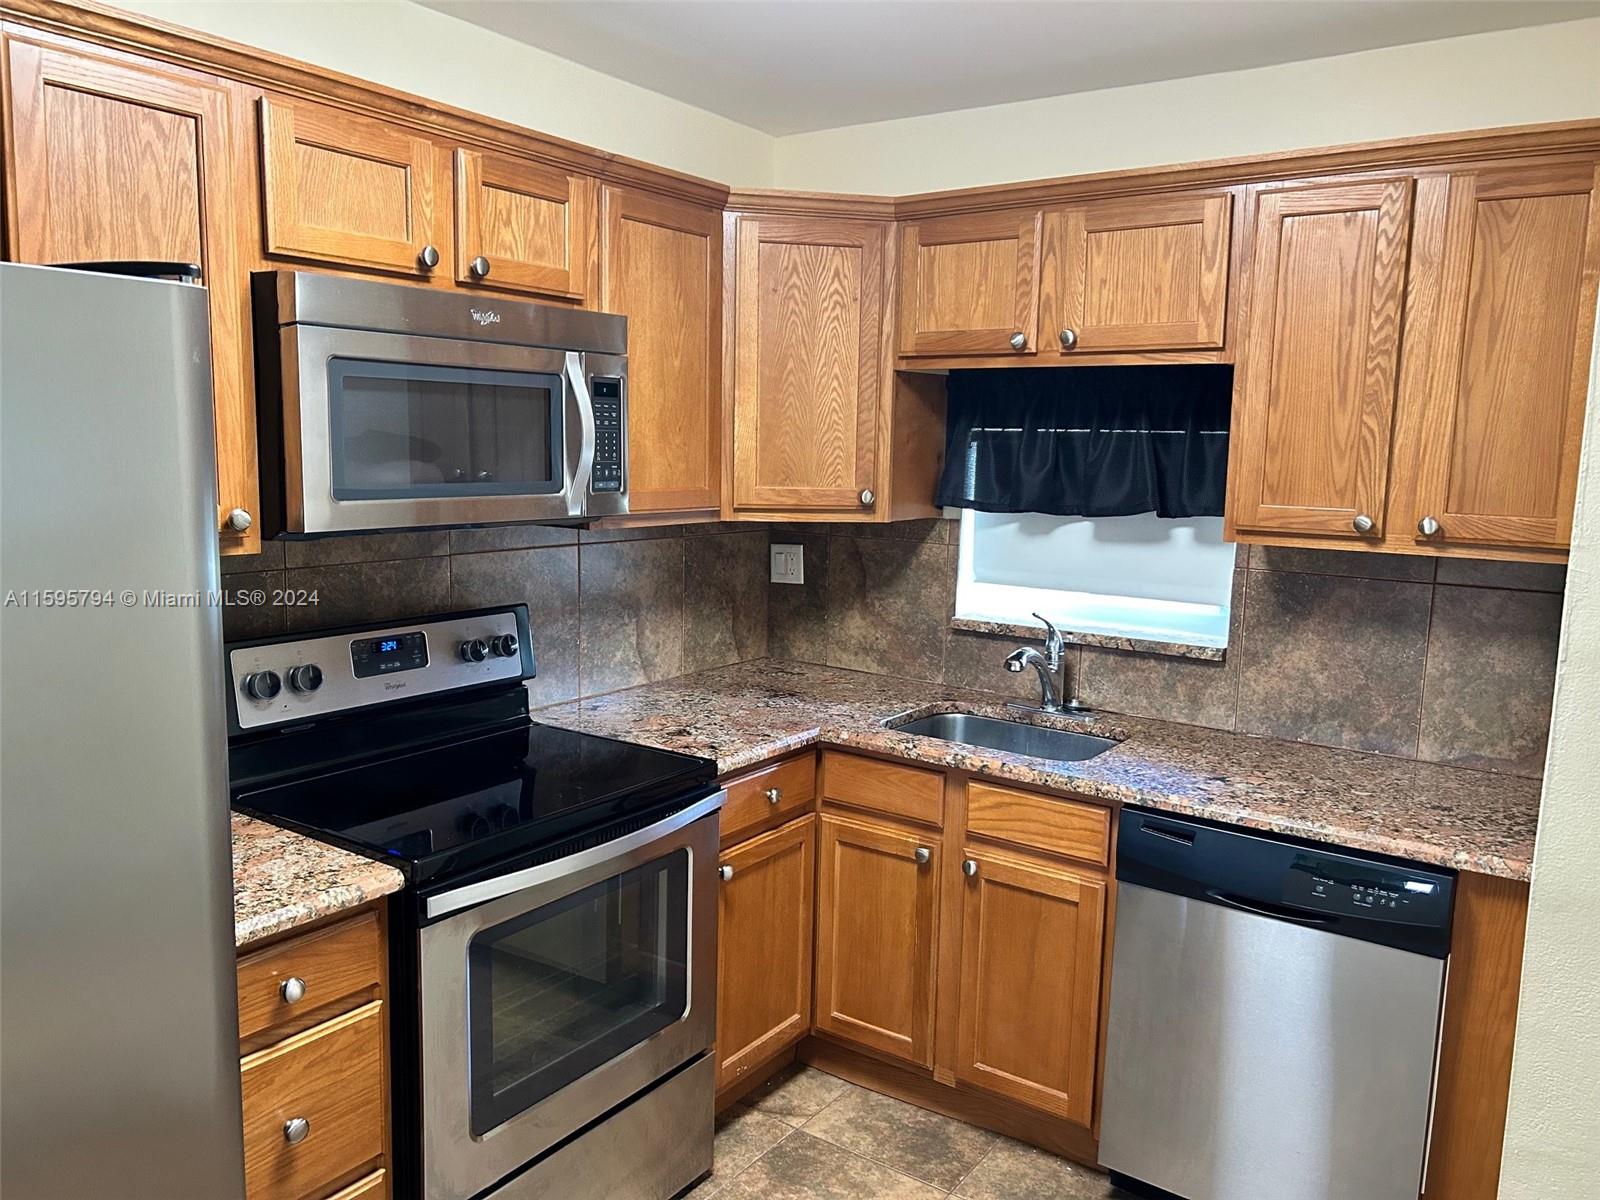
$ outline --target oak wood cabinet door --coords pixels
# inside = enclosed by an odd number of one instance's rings
[[[1030,210],[955,216],[904,223],[900,228],[899,352],[903,355],[958,356],[1030,354],[1036,350],[1042,211]]]
[[[1105,880],[1060,868],[1048,867],[968,847],[962,866],[964,878],[957,1077],[1087,1127],[1091,1123],[1097,1059],[1106,894]]]
[[[259,102],[265,247],[269,255],[309,259],[420,277],[429,277],[443,252],[441,237],[448,223],[436,220],[436,148],[427,138],[386,122],[328,107],[265,97]]]
[[[1405,288],[1412,191],[1411,179],[1388,179],[1261,191],[1258,195],[1245,345],[1234,386],[1231,527],[1358,540],[1381,538],[1389,480],[1389,455],[1396,396],[1401,311]]]
[[[576,301],[587,299],[590,269],[597,237],[594,179],[510,156],[457,148],[455,156],[456,281]]]
[[[916,833],[890,823],[848,819],[825,814],[820,817],[816,965],[816,1029],[924,1067],[932,1063],[933,1003],[940,847],[936,833]]]
[[[1407,320],[1404,406],[1416,406],[1415,490],[1408,509],[1395,512],[1391,537],[1404,536],[1417,545],[1565,548],[1570,541],[1600,266],[1600,174],[1592,160],[1573,163],[1466,171],[1419,181],[1416,263]]]
[[[741,216],[736,223],[735,339],[731,461],[734,510],[825,511],[870,517],[876,501],[882,395],[885,224],[866,221]]]
[[[167,260],[198,264],[209,292],[218,488],[217,526],[225,554],[259,551],[259,529],[233,530],[226,519],[235,510],[258,515],[257,449],[248,314],[248,280],[243,267],[236,214],[246,199],[236,191],[237,164],[233,136],[233,89],[222,80],[60,39],[33,40],[13,34],[6,37],[10,92],[7,113],[6,215],[11,258],[40,263],[109,260]]]
[[[1160,197],[1088,203],[1048,215],[1046,270],[1053,259],[1060,283],[1059,328],[1045,331],[1045,340],[1065,356],[1098,352],[1218,348],[1223,345],[1227,292],[1232,195]]]
[[[815,877],[816,816],[811,814],[724,851],[719,860],[722,880],[719,905],[717,1088],[724,1088],[805,1035],[810,1027],[812,1000],[813,920]]]
[[[710,510],[720,506],[722,442],[721,354],[722,298],[721,285],[722,233],[721,212],[608,185],[602,189],[601,309],[628,316],[629,358],[629,506],[632,513]]]

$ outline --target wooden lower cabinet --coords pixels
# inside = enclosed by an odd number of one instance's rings
[[[352,916],[242,954],[238,963],[246,1193],[250,1200],[384,1200],[389,1194],[389,1083],[384,928],[381,908],[369,908]]]
[[[932,1065],[935,961],[938,924],[940,841],[938,833],[920,832],[891,823],[823,814],[820,818],[817,916],[816,1023],[817,1030],[924,1067]]]
[[[1099,1031],[1107,884],[1101,877],[1034,863],[969,846],[962,861],[963,877],[958,1053],[954,1070],[958,1078],[1084,1125],[1090,1124],[1093,1113]]]
[[[816,828],[817,818],[810,813],[775,830],[752,838],[722,852],[720,862],[717,1066],[717,1088],[722,1091],[800,1040],[809,1030],[811,1020]]]

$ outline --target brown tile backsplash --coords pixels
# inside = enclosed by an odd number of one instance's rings
[[[1068,661],[1086,703],[1127,714],[1530,776],[1542,772],[1565,572],[1561,566],[1240,545],[1238,553],[1229,651],[1221,663],[1094,647],[1069,648]],[[769,586],[769,647],[771,656],[936,681],[1031,700],[1038,697],[1034,674],[1010,675],[1000,665],[1019,640],[950,629],[957,553],[955,521],[922,521],[885,526],[774,524],[769,540],[804,546],[806,583]]]

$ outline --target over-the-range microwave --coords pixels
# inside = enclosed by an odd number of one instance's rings
[[[263,536],[301,536],[426,527],[534,522],[569,523],[628,513],[626,317],[301,271],[263,271],[253,275]]]

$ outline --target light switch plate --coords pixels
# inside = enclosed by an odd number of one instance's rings
[[[803,546],[798,544],[770,544],[770,582],[792,584],[804,584]]]

